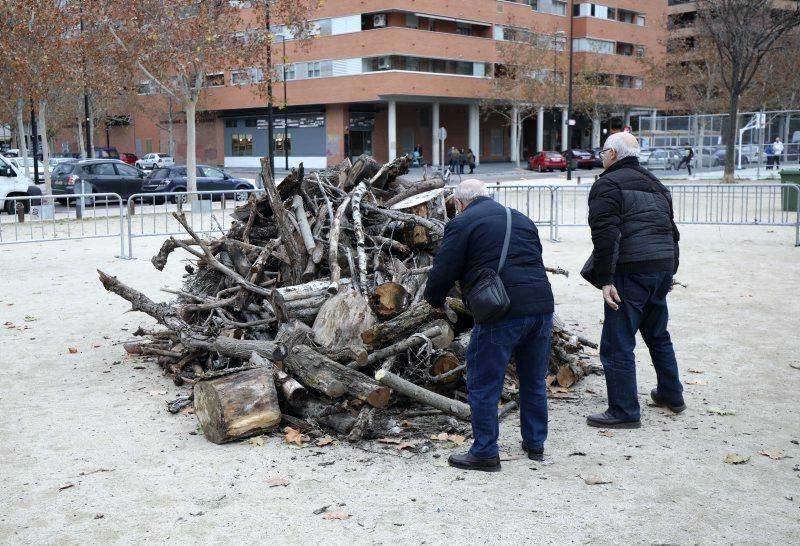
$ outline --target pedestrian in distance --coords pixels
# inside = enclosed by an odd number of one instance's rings
[[[782,154],[784,150],[784,146],[780,138],[776,138],[773,144],[772,143],[772,148],[774,156],[774,162],[776,166],[776,169],[780,169],[780,163]]]
[[[680,414],[685,408],[678,367],[670,335],[667,329],[668,319],[667,294],[671,291],[673,277],[679,266],[679,233],[673,219],[672,199],[669,190],[649,171],[638,164],[638,141],[632,134],[618,133],[609,137],[601,154],[605,170],[593,185],[589,197],[589,222],[594,250],[581,275],[601,290],[604,302],[604,319],[601,337],[600,358],[605,371],[609,407],[604,412],[587,416],[589,426],[608,428],[638,428],[640,424],[640,409],[638,397],[634,351],[636,332],[640,332],[650,354],[657,378],[657,385],[650,393],[654,403]]]
[[[451,173],[458,173],[457,169],[459,164],[460,158],[460,154],[459,149],[453,146],[450,151],[450,163],[449,165]]]
[[[459,166],[458,164],[459,170],[459,174],[464,174],[465,167],[467,160],[465,152],[463,148],[462,147],[459,151]]]
[[[692,175],[691,166],[692,161],[694,157],[693,149],[688,145],[685,152],[678,165],[677,169],[679,172],[685,163],[688,171],[688,175],[690,176]]]
[[[476,164],[476,160],[475,155],[471,149],[468,149],[466,157],[467,159],[467,164],[469,167],[469,174],[473,174]]]
[[[466,353],[467,386],[474,440],[469,452],[451,455],[448,462],[453,467],[470,470],[499,471],[501,467],[498,448],[499,423],[498,409],[508,362],[514,356],[519,383],[519,404],[523,446],[532,460],[542,460],[547,432],[547,403],[545,379],[548,370],[554,303],[551,289],[542,260],[542,248],[536,225],[520,212],[503,206],[491,199],[484,183],[475,179],[467,179],[458,185],[454,193],[456,206],[460,213],[446,224],[444,237],[428,278],[423,298],[434,307],[443,307],[447,295],[457,281],[466,304],[476,313],[478,300],[466,297],[487,273],[499,276],[507,294],[509,306],[503,315],[475,324]]]

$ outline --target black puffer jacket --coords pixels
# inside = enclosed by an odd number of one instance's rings
[[[462,288],[474,281],[481,269],[488,268],[497,270],[506,230],[506,208],[487,197],[478,197],[464,211],[446,225],[444,237],[429,274],[424,295],[425,300],[435,307],[442,306],[449,291],[458,280]],[[512,227],[506,261],[500,277],[511,301],[511,310],[502,318],[512,318],[544,313],[552,313],[555,308],[550,284],[547,278],[542,259],[542,248],[535,224],[520,212],[512,209]]]
[[[610,284],[614,273],[677,271],[679,260],[679,232],[674,222],[671,195],[669,191],[652,173],[640,166],[637,158],[629,157],[618,161],[606,170],[594,184],[589,195],[589,220],[594,248],[594,268],[602,284]]]

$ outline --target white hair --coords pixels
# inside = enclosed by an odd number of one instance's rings
[[[618,160],[628,157],[638,157],[639,153],[639,148],[638,143],[634,136],[628,133],[624,133],[616,133],[609,136],[605,142],[605,148],[614,150]]]
[[[489,197],[489,192],[483,182],[476,179],[469,179],[460,183],[454,191],[454,197],[462,203],[467,204],[479,197]]]

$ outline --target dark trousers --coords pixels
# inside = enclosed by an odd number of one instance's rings
[[[468,397],[474,440],[470,453],[479,457],[492,457],[498,454],[499,423],[497,414],[507,366],[512,355],[515,360],[519,383],[519,401],[522,439],[529,448],[542,448],[547,436],[547,400],[545,380],[548,370],[552,324],[552,313],[503,320],[478,326],[473,329],[466,356]]]
[[[637,420],[641,417],[637,393],[636,373],[634,352],[636,331],[640,332],[649,350],[657,377],[657,387],[660,398],[670,405],[679,405],[683,402],[682,391],[677,364],[670,336],[667,330],[668,312],[666,297],[672,282],[672,272],[615,275],[613,281],[622,302],[618,311],[614,311],[606,303],[600,349],[600,358],[604,368],[608,394],[609,413],[620,419]]]
[[[684,164],[686,165],[688,172],[688,173],[691,177],[691,158],[686,157],[682,158],[676,170],[680,170]]]

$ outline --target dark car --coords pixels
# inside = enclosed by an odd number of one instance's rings
[[[574,158],[577,162],[577,167],[580,168],[590,169],[594,167],[595,161],[591,153],[584,150],[576,149],[562,151],[562,155],[568,160]]]
[[[135,165],[136,161],[138,161],[139,157],[132,153],[123,153],[125,152],[121,153],[119,159],[125,163],[131,165]]]
[[[103,147],[99,148],[94,148],[94,158],[113,159],[120,159],[120,155],[115,147]]]
[[[72,160],[57,164],[51,173],[53,196],[79,194],[83,188],[83,193],[115,193],[124,199],[136,193],[140,192],[145,173],[116,159],[88,159],[84,160]],[[86,198],[85,204],[90,205],[94,203],[95,198]],[[67,199],[60,199],[62,203]]]
[[[714,161],[713,166],[724,166],[726,160],[727,152],[726,148],[718,148],[714,153]],[[748,164],[749,166],[750,161],[746,153],[741,155],[741,164]],[[738,165],[740,157],[739,158],[740,153],[736,150],[734,165]]]
[[[603,168],[603,162],[600,154],[604,148],[597,147],[592,149],[591,152],[594,160],[593,167]]]
[[[171,193],[187,191],[187,174],[185,164],[154,169],[145,180],[141,188],[142,193]],[[198,191],[245,190],[255,189],[254,184],[248,180],[232,177],[219,168],[205,165],[196,166],[197,187]],[[228,193],[224,194],[211,194],[212,199],[223,195],[227,198],[246,198],[246,194]],[[169,198],[174,202],[181,200],[179,196],[174,195]]]

